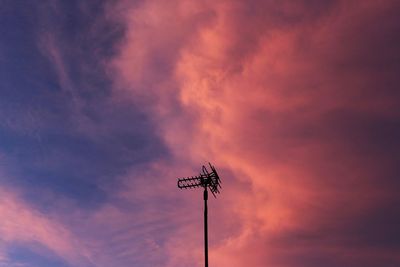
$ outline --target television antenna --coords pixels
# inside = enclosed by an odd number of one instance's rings
[[[198,176],[194,176],[185,178],[179,178],[177,184],[179,189],[191,189],[199,187],[205,188],[204,189],[203,197],[204,201],[204,238],[205,260],[205,267],[208,267],[208,213],[207,207],[208,193],[208,188],[216,199],[216,195],[220,193],[221,185],[221,181],[217,172],[214,166],[209,163],[210,171],[203,164],[202,171]]]

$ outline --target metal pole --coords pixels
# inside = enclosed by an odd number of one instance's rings
[[[208,267],[208,235],[207,210],[207,204],[208,194],[207,187],[205,187],[204,192],[204,232],[205,250],[205,267]]]

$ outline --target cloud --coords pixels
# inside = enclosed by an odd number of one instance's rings
[[[35,250],[44,257],[50,257],[45,250],[40,251],[39,247],[42,246],[62,259],[71,264],[78,264],[85,267],[90,261],[90,256],[77,238],[70,231],[54,218],[49,215],[45,215],[37,211],[23,201],[21,201],[16,193],[3,187],[1,190],[0,207],[0,212],[2,219],[0,223],[0,231],[2,246],[2,263],[6,262],[10,263],[6,253],[4,252],[5,248],[17,244],[21,244]]]
[[[396,255],[398,233],[394,226],[399,219],[394,209],[398,199],[392,187],[398,187],[398,170],[394,158],[398,157],[399,142],[395,140],[399,130],[398,94],[395,89],[399,82],[396,74],[399,68],[396,49],[400,41],[395,34],[399,27],[395,14],[400,6],[395,2],[378,3],[373,1],[358,2],[330,1],[322,3],[317,1],[296,3],[269,1],[253,1],[242,3],[235,1],[188,3],[184,1],[174,1],[166,5],[158,1],[146,1],[126,11],[127,34],[119,56],[113,64],[118,70],[115,94],[121,97],[131,96],[133,102],[152,115],[161,136],[169,147],[177,162],[203,162],[210,160],[230,175],[224,186],[223,198],[214,203],[218,224],[212,225],[218,236],[223,237],[211,245],[212,261],[221,266],[264,266],[268,264],[275,266],[334,266],[340,265],[373,266],[379,262],[394,264],[399,261]],[[186,250],[177,249],[170,252],[170,259],[182,257]],[[382,220],[377,220],[381,209],[388,211]],[[382,224],[388,224],[388,234],[380,231]],[[175,246],[177,237],[170,236],[170,247]],[[232,228],[226,227],[232,220],[239,222]],[[177,260],[170,266],[187,266]],[[199,258],[198,251],[187,258]],[[181,242],[190,242],[190,238],[180,238]]]
[[[20,194],[11,186],[0,189],[0,264],[8,264],[7,248],[18,242],[45,256],[53,253],[73,266],[202,266],[202,191],[180,191],[176,186],[176,178],[198,174],[202,163],[209,161],[216,165],[223,180],[222,196],[209,201],[210,262],[218,266],[385,266],[398,265],[399,236],[398,189],[399,128],[398,90],[399,4],[395,1],[296,1],[167,1],[148,1],[121,1],[100,5],[98,10],[93,5],[56,3],[51,6],[52,15],[45,18],[35,40],[46,63],[32,58],[27,66],[41,67],[53,75],[45,75],[33,88],[51,85],[47,90],[31,90],[31,82],[19,87],[27,99],[20,107],[11,103],[0,110],[7,118],[0,124],[5,130],[1,158],[14,175],[4,183],[19,186]],[[40,139],[40,150],[31,139],[34,135]],[[20,85],[15,75],[10,85]],[[74,27],[63,29],[72,21],[77,23]]]

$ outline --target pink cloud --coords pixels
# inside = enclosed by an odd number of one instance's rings
[[[398,83],[395,73],[398,65],[388,65],[395,50],[390,41],[398,26],[393,10],[399,10],[396,2],[378,3],[374,1],[322,3],[277,3],[273,1],[241,3],[235,1],[188,4],[184,1],[174,1],[167,5],[157,1],[146,1],[139,6],[126,10],[127,36],[114,66],[118,71],[115,96],[129,96],[147,112],[152,115],[160,134],[169,146],[177,162],[204,162],[210,160],[229,174],[221,200],[213,202],[217,220],[211,225],[219,238],[211,244],[212,260],[219,266],[263,266],[267,264],[281,266],[308,266],[326,263],[360,266],[366,262],[399,262],[394,252],[385,251],[385,244],[378,242],[380,252],[369,254],[375,243],[357,232],[361,224],[382,207],[387,208],[394,200],[393,192],[378,179],[384,163],[393,169],[391,158],[379,158],[378,150],[387,148],[383,142],[374,147],[371,143],[374,139],[368,130],[379,131],[378,124],[398,116],[397,96],[390,86]],[[193,236],[179,238],[172,234],[169,240],[171,266],[201,265],[195,260],[201,256],[197,250],[187,255],[178,243],[191,244]],[[378,223],[366,229],[377,231]],[[382,84],[387,85],[383,91],[377,88]],[[232,221],[236,221],[232,228],[226,227]]]
[[[0,213],[1,217],[0,226],[0,233],[3,251],[8,245],[17,244],[22,244],[37,250],[37,244],[40,244],[54,253],[61,258],[72,264],[83,264],[89,261],[90,256],[77,238],[62,224],[55,219],[36,210],[20,199],[16,193],[4,187],[0,190]],[[0,257],[3,262],[8,262],[7,255],[4,252]]]

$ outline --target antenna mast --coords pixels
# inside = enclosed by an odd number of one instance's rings
[[[203,187],[204,189],[203,197],[204,201],[204,237],[205,259],[205,267],[208,267],[208,212],[207,208],[208,192],[208,188],[216,199],[216,195],[220,193],[219,189],[221,189],[221,181],[216,170],[214,166],[212,166],[209,162],[210,172],[208,171],[207,167],[203,165],[202,171],[198,176],[194,176],[185,178],[178,179],[177,185],[181,189],[191,189],[199,187]]]

